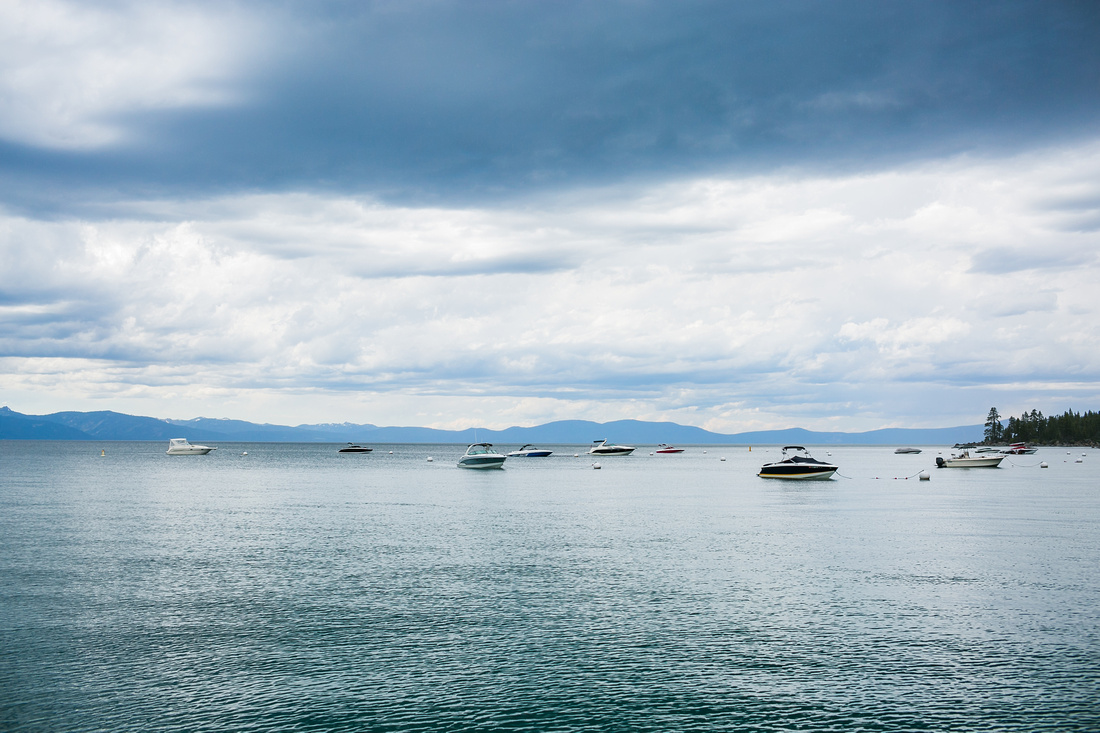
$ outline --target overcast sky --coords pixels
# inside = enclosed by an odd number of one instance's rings
[[[107,409],[166,418],[225,417],[285,424],[328,422],[499,428],[565,419],[669,420],[722,432],[791,427],[857,431],[896,426],[935,427],[980,423],[991,405],[1003,413],[1100,409],[1100,2],[643,2],[447,2],[209,2],[0,0],[0,402],[24,413]]]

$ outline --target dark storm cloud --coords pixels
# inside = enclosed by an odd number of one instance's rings
[[[513,3],[489,2],[312,3],[255,6],[269,30],[272,48],[263,64],[245,74],[239,105],[114,111],[112,122],[129,132],[121,142],[87,152],[48,150],[9,140],[0,147],[3,196],[16,209],[70,208],[79,201],[216,194],[242,190],[353,190],[406,201],[482,199],[535,189],[712,171],[761,171],[783,166],[852,170],[961,151],[1003,152],[1092,133],[1100,116],[1100,5],[1092,3],[1024,2],[922,2],[715,2]]]

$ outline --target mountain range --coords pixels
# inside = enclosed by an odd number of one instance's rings
[[[287,426],[253,423],[239,420],[202,418],[177,420],[128,415],[111,411],[53,413],[46,415],[27,415],[0,406],[0,440],[34,440],[165,441],[176,436],[195,441],[262,442],[453,443],[489,442],[498,443],[586,444],[605,437],[614,442],[645,444],[671,443],[692,444],[786,444],[947,445],[963,442],[981,442],[984,432],[984,425],[926,429],[912,428],[890,428],[858,433],[809,431],[801,428],[723,434],[670,422],[622,420],[605,423],[580,420],[557,421],[531,427],[510,427],[502,430],[468,429],[461,431],[348,423]]]

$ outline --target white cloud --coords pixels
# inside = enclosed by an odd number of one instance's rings
[[[240,101],[241,95],[235,81],[261,53],[261,21],[238,14],[230,4],[215,10],[180,3],[156,4],[133,2],[98,4],[53,0],[9,0],[0,4],[0,137],[12,142],[58,149],[93,149],[122,142],[128,134],[125,115],[171,108],[222,106]]]
[[[1100,373],[1097,235],[1061,226],[1074,211],[1051,209],[1049,196],[1067,181],[1100,180],[1100,145],[998,161],[955,160],[875,175],[805,179],[788,176],[695,180],[640,191],[612,190],[501,209],[400,208],[360,199],[300,193],[226,198],[197,203],[135,202],[133,219],[76,222],[0,219],[0,354],[0,388],[15,409],[87,407],[92,403],[167,417],[224,416],[283,423],[331,421],[502,427],[565,418],[671,419],[726,431],[798,425],[835,429],[868,429],[895,424],[949,425],[976,422],[995,401],[1003,412],[1095,407]],[[976,268],[975,256],[1004,250],[1033,253],[1042,267]],[[1006,393],[1000,385],[1038,385]]]

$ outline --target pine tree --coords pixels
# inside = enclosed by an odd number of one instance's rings
[[[996,407],[991,407],[986,419],[984,436],[986,444],[995,443],[1001,440],[1003,436],[1003,426],[1001,425],[999,412]]]

